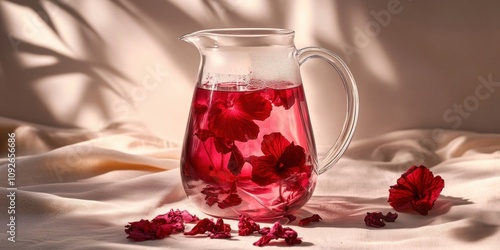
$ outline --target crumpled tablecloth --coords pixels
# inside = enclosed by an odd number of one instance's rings
[[[258,235],[237,236],[237,221],[225,220],[233,229],[233,238],[225,240],[200,237],[189,238],[181,234],[172,235],[162,240],[135,242],[126,239],[125,226],[128,222],[153,218],[172,209],[186,209],[202,218],[207,216],[196,209],[185,196],[179,174],[180,147],[149,134],[138,125],[115,123],[100,131],[58,129],[0,118],[0,148],[1,218],[0,249],[255,249],[252,243],[258,240]],[[296,222],[286,225],[297,231],[304,243],[293,247],[316,249],[496,249],[500,244],[500,135],[436,129],[394,131],[377,137],[353,142],[344,157],[331,169],[318,178],[318,185],[312,198],[296,215],[301,218],[317,212],[324,219],[320,222],[301,227]],[[387,202],[389,188],[410,166],[421,164],[428,166],[435,175],[440,175],[445,181],[445,187],[429,215],[401,213],[396,221],[378,229],[366,227],[363,220],[367,212],[384,212],[394,211]],[[15,133],[16,143],[15,209],[16,225],[15,243],[8,241],[8,211],[6,206],[10,201],[7,195],[12,191],[7,184],[8,148],[8,133]],[[267,247],[285,246],[284,241]],[[260,226],[271,226],[268,222]],[[194,225],[188,223],[187,230]]]

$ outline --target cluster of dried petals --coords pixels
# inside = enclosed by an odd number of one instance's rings
[[[390,186],[388,203],[397,211],[405,212],[413,210],[422,215],[427,215],[434,205],[441,192],[444,187],[444,180],[439,176],[434,176],[433,173],[426,167],[421,165],[419,166],[412,166],[398,179],[396,185]],[[390,212],[384,215],[380,212],[376,213],[367,213],[364,219],[366,225],[372,227],[384,227],[386,222],[394,222],[398,216],[397,213],[392,213]]]
[[[386,226],[385,222],[394,222],[398,216],[398,214],[389,212],[385,215],[384,215],[380,212],[372,212],[374,213],[367,212],[367,214],[364,219],[366,225],[371,227],[375,227],[378,228]]]
[[[418,167],[414,165],[406,171],[397,181],[396,185],[390,187],[389,192],[389,197],[388,201],[395,210],[404,212],[412,209],[423,215],[427,215],[429,210],[431,210],[437,198],[439,197],[440,193],[444,187],[444,180],[439,176],[434,176],[432,172],[425,166],[422,165]]]
[[[281,238],[285,240],[285,242],[289,245],[294,245],[302,243],[302,240],[298,238],[298,236],[297,232],[292,229],[288,227],[282,227],[278,220],[277,222],[276,221],[272,228],[266,227],[263,228],[258,232],[262,235],[260,239],[253,244],[256,246],[263,246],[267,244],[272,240],[277,240]]]
[[[299,225],[302,226],[304,226],[312,222],[318,222],[323,219],[317,214],[313,214],[312,216],[304,218],[299,221]]]
[[[184,233],[184,235],[191,235],[207,234],[212,239],[225,239],[231,237],[231,228],[229,224],[225,224],[221,217],[214,223],[213,219],[205,218],[200,220],[196,215],[191,215],[188,211],[171,210],[168,213],[156,216],[152,221],[146,220],[141,220],[136,222],[132,222],[125,226],[126,228],[125,232],[129,235],[127,238],[138,241],[161,239],[173,233],[184,232],[184,223],[193,222],[197,222],[195,226],[189,231]],[[298,238],[297,232],[288,227],[283,227],[278,220],[272,227],[266,227],[262,228],[250,217],[245,215],[241,215],[238,225],[238,235],[243,236],[250,235],[257,231],[262,236],[254,245],[257,246],[263,246],[267,244],[272,240],[284,239],[284,242],[290,245],[300,244],[302,240]],[[307,223],[321,220],[320,215],[314,214],[313,216],[306,218]],[[296,217],[290,214],[283,216],[293,221]]]
[[[170,234],[182,232],[184,231],[184,223],[187,223],[197,221],[198,219],[197,215],[192,215],[185,210],[181,211],[177,209],[178,210],[171,210],[165,214],[156,216],[152,221],[147,220],[143,220],[132,222],[125,226],[125,231],[128,235],[127,238],[137,241],[152,240],[158,239],[162,239],[170,235]]]

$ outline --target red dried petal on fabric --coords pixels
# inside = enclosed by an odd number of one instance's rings
[[[156,231],[156,225],[150,221],[148,220],[141,220],[139,221],[129,222],[129,224],[125,226],[125,233],[129,234],[128,235],[127,238],[132,240],[139,241],[152,240],[157,239]]]
[[[276,238],[272,235],[262,235],[260,239],[259,237],[259,240],[253,243],[253,245],[258,246],[260,247],[268,244],[271,240],[275,239]]]
[[[156,231],[155,236],[157,239],[161,239],[166,237],[173,233],[176,233],[183,232],[184,228],[184,226],[181,222],[181,226],[177,223],[173,224],[156,224]]]
[[[152,220],[141,220],[136,222],[132,222],[125,226],[126,227],[125,231],[128,235],[127,239],[128,238],[138,241],[160,239],[164,238],[169,235],[175,233],[179,233],[184,231],[184,223],[192,222],[200,219],[195,215],[190,214],[186,209],[182,211],[178,209],[175,210],[171,209],[168,213],[159,215]]]
[[[296,220],[297,217],[291,214],[285,214],[283,217],[287,218],[289,220],[288,223],[290,223]]]
[[[388,201],[395,210],[404,212],[412,209],[423,215],[427,215],[432,208],[444,187],[444,180],[439,176],[434,177],[433,173],[425,166],[421,165],[420,167],[413,166],[409,169],[397,180],[397,184],[389,188],[389,197]]]
[[[171,209],[168,213],[156,216],[153,220],[154,221],[161,219],[165,219],[165,223],[179,222],[183,222],[187,223],[199,220],[199,218],[195,215],[190,214],[187,210],[182,210],[182,211],[178,209],[175,210]]]
[[[265,235],[267,234],[270,233],[271,228],[269,227],[265,227],[261,228],[258,232],[260,233],[258,234]]]
[[[231,236],[230,232],[231,230],[230,225],[228,224],[224,224],[224,222],[222,218],[219,218],[215,224],[210,231],[209,236],[210,238],[215,239],[221,239],[230,238]]]
[[[273,227],[269,229],[268,227],[262,228],[259,232],[262,236],[258,241],[253,244],[257,246],[262,246],[267,244],[273,239],[280,239],[280,238],[284,239],[287,244],[289,245],[293,245],[302,243],[302,240],[298,239],[298,235],[297,232],[292,229],[288,227],[283,228],[281,224],[280,224],[278,220],[273,226]]]
[[[284,238],[286,243],[289,245],[294,245],[303,243],[301,239],[298,239],[298,233],[292,229],[288,227],[284,228],[283,229],[281,238]]]
[[[241,204],[242,200],[240,196],[239,198],[239,195],[235,193],[231,193],[233,194],[229,194],[225,199],[218,203],[218,207],[222,209],[223,209]]]
[[[264,120],[269,117],[272,109],[272,104],[266,99],[261,96],[257,93],[247,93],[243,94],[229,94],[226,99],[224,95],[213,102],[213,106],[209,112],[209,130],[215,133],[217,137],[222,137],[228,140],[245,142],[251,139],[256,139],[260,130],[253,120]]]
[[[380,212],[372,212],[374,213],[367,212],[367,214],[364,219],[366,225],[371,227],[375,227],[378,228],[386,226],[385,222],[394,222],[398,216],[398,214],[389,212],[385,215],[384,215]]]
[[[260,230],[260,225],[255,222],[251,217],[244,215],[240,215],[239,221],[238,224],[238,235],[242,236],[246,236],[251,234],[254,232],[259,232]]]
[[[126,228],[124,232],[128,234],[127,238],[137,241],[154,240],[158,239],[162,239],[166,237],[175,232],[174,226],[171,224],[158,224],[154,222],[147,220],[139,220],[141,221],[132,222],[125,226]]]
[[[385,225],[384,221],[382,220],[383,216],[381,212],[375,213],[373,213],[367,212],[367,214],[364,219],[366,226],[378,228],[386,226]]]
[[[397,219],[398,215],[399,214],[395,213],[388,212],[382,219],[387,222],[393,222]]]
[[[169,226],[172,233],[176,233],[183,232],[185,228],[184,229],[184,224],[182,220],[178,221],[169,221],[167,222],[164,218],[161,218],[157,219],[153,219],[153,221],[152,222],[156,224],[158,226],[162,226],[167,225]]]
[[[211,231],[215,225],[213,221],[207,218],[205,218],[203,219],[198,221],[198,223],[188,232],[184,232],[184,235],[192,235],[203,234],[207,232],[207,231]]]
[[[299,221],[299,225],[302,226],[304,226],[312,222],[318,222],[323,219],[317,214],[313,214],[312,216],[304,218]]]
[[[264,156],[257,157],[255,156],[250,158],[252,167],[252,181],[259,185],[264,186],[274,183],[279,180],[285,179],[295,174],[309,171],[309,168],[305,164],[305,152],[303,147],[291,143],[280,133],[275,132],[264,136],[261,145]]]

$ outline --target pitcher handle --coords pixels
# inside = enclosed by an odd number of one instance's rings
[[[297,55],[299,66],[309,59],[314,58],[322,59],[329,63],[333,67],[341,77],[347,97],[347,105],[346,116],[341,133],[333,145],[326,154],[324,158],[321,159],[318,165],[318,174],[322,174],[329,169],[339,160],[346,150],[353,136],[358,117],[359,107],[359,100],[357,88],[353,75],[341,58],[332,52],[322,48],[316,47],[306,47],[297,51]]]

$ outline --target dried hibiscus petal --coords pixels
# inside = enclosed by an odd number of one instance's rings
[[[385,222],[382,219],[383,215],[381,212],[375,213],[373,213],[367,212],[367,214],[364,219],[366,225],[372,227],[378,228],[383,227],[385,226]]]
[[[175,212],[172,208],[168,213],[156,216],[156,217],[151,221],[157,225],[165,227],[170,227],[171,229],[170,230],[174,233],[183,232],[184,230],[184,223],[192,222],[195,221],[199,220],[197,216],[196,215],[192,215],[187,211],[186,210],[180,211],[179,209],[175,210]]]
[[[204,234],[207,232],[209,233],[209,237],[213,239],[227,238],[231,237],[230,233],[231,229],[229,224],[224,224],[223,219],[219,218],[215,224],[211,219],[206,218],[199,221],[198,222],[189,232],[185,232],[184,235],[191,235]]]
[[[289,245],[293,245],[302,243],[302,240],[298,239],[298,233],[292,229],[288,227],[284,228],[283,229],[281,238],[284,238],[286,243]]]
[[[143,220],[132,222],[125,226],[126,227],[125,231],[128,235],[127,238],[138,241],[161,239],[173,233],[178,233],[184,231],[184,223],[199,220],[197,216],[190,214],[187,210],[180,211],[179,209],[175,210],[171,209],[168,213],[156,216],[153,220]]]
[[[366,225],[371,227],[375,227],[378,228],[386,226],[385,222],[394,222],[398,216],[398,214],[389,212],[385,215],[384,215],[380,212],[372,212],[374,213],[367,212],[367,214],[364,219]]]
[[[262,246],[268,244],[271,240],[276,239],[280,239],[280,238],[284,239],[287,244],[289,245],[293,245],[302,243],[302,240],[299,239],[298,236],[297,232],[292,229],[288,227],[283,228],[281,224],[277,220],[271,229],[267,227],[263,228],[258,232],[263,236],[256,242],[254,242],[254,245],[258,246]]]
[[[388,212],[382,219],[385,221],[389,222],[393,222],[397,219],[398,215],[399,214],[395,213]]]
[[[200,220],[199,220],[197,224],[188,232],[184,232],[184,235],[192,235],[203,234],[207,232],[208,231],[212,230],[212,229],[215,225],[213,221],[207,218],[204,219]]]
[[[210,238],[214,239],[218,239],[229,238],[231,237],[230,233],[231,229],[229,224],[224,224],[223,218],[222,220],[220,217],[211,229],[209,234]]]
[[[439,176],[434,176],[432,172],[425,166],[422,165],[418,167],[413,166],[409,169],[397,180],[397,184],[389,188],[389,197],[388,201],[392,207],[398,211],[405,211],[412,209],[423,215],[427,215],[429,210],[431,210],[440,193],[444,187],[444,180]]]
[[[317,214],[313,214],[312,216],[304,218],[299,221],[299,225],[302,226],[304,226],[312,222],[318,222],[323,219]]]
[[[253,243],[253,245],[258,246],[263,246],[269,243],[271,240],[276,239],[274,236],[275,235],[269,235],[265,234],[267,235],[262,235],[260,239],[259,237],[259,240]]]
[[[244,215],[240,215],[240,218],[238,224],[238,235],[242,236],[246,236],[251,234],[256,231],[259,232],[260,230],[260,225],[256,223],[253,219],[248,216]]]
[[[159,233],[158,232],[156,224],[148,220],[139,220],[141,221],[131,222],[124,227],[126,227],[125,231],[128,235],[127,238],[137,241],[141,241],[159,239],[163,238],[169,235],[171,233],[167,231]]]

